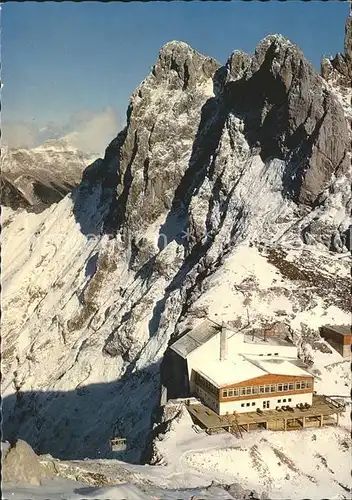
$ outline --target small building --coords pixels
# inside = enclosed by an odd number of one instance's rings
[[[264,410],[274,409],[284,406],[295,406],[300,403],[311,405],[314,387],[314,377],[308,372],[298,365],[297,354],[297,347],[292,344],[281,339],[268,338],[260,339],[229,331],[226,327],[207,320],[195,329],[188,332],[171,346],[171,350],[186,361],[187,377],[189,381],[189,395],[196,395],[210,408],[219,415],[231,414],[235,412],[252,412],[257,409]]]
[[[338,352],[344,357],[351,357],[351,342],[352,344],[351,325],[326,325],[320,328],[320,333],[323,338]]]

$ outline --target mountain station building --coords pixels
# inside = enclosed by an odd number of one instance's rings
[[[199,326],[185,334],[171,346],[171,350],[185,361],[187,375],[189,394],[197,396],[207,406],[219,415],[266,410],[289,406],[294,407],[300,403],[312,405],[315,378],[300,365],[297,355],[297,347],[287,340],[271,337],[262,339],[240,333],[231,332],[224,326],[219,325],[207,319]]]

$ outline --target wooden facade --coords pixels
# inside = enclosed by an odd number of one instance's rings
[[[320,332],[322,337],[338,352],[344,357],[347,357],[351,355],[351,347],[352,341],[351,326],[341,325],[335,326],[327,325],[320,328]]]
[[[313,393],[314,389],[314,377],[295,376],[271,374],[268,374],[263,376],[238,383],[224,386],[221,388],[219,402],[239,401],[250,398],[253,399],[265,398],[266,396],[279,397],[284,394],[290,395],[308,393]],[[229,396],[225,397],[223,391],[225,390],[229,391],[229,389],[236,389],[240,391],[238,395],[230,397]],[[255,393],[253,391],[243,394],[243,390],[249,388],[253,388],[258,386],[258,388],[265,387],[264,391]],[[281,385],[293,384],[292,390],[288,387],[284,390],[271,390],[273,385],[277,388]],[[302,381],[306,384],[309,383],[310,387],[304,387],[304,389],[297,389],[296,383]],[[270,386],[270,391],[265,389]]]
[[[203,377],[196,372],[195,377],[196,388],[200,387],[201,391],[195,390],[201,394],[202,391],[206,392],[208,397],[217,405],[221,403],[229,403],[238,401],[253,400],[263,400],[267,398],[279,398],[303,394],[312,394],[314,390],[314,376],[297,376],[270,374],[229,385],[223,385],[220,389],[216,387]]]

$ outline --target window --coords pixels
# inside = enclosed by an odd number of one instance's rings
[[[259,389],[259,393],[264,393],[265,391],[265,390],[264,386],[260,386]]]
[[[290,390],[294,390],[294,384],[293,383],[289,383],[288,386],[289,386],[288,389]]]
[[[233,389],[228,389],[228,397],[233,397]]]
[[[252,393],[252,387],[247,387],[246,390],[246,394],[248,395]]]
[[[275,356],[278,356],[279,353],[274,353]]]
[[[255,406],[257,404],[254,402],[252,402],[252,406]]]
[[[243,403],[242,402],[241,407],[244,407],[246,405]]]
[[[270,385],[266,385],[265,388],[265,393],[269,393],[270,391]]]
[[[288,384],[283,384],[283,391],[287,391],[288,389]]]
[[[249,407],[250,405],[250,403],[246,403],[246,406]]]
[[[246,388],[242,387],[244,388],[241,388],[241,395],[246,395]]]
[[[258,390],[259,390],[258,386],[254,386],[253,388],[252,386],[252,394],[258,394]]]
[[[263,356],[263,354],[259,354],[259,356]]]
[[[301,389],[305,389],[306,387],[306,382],[305,381],[301,381]]]
[[[290,398],[288,398],[288,402],[291,402],[293,400]]]
[[[312,382],[311,381],[307,381],[306,384],[306,388],[311,388],[312,386]]]
[[[273,354],[269,353],[268,352],[268,356],[271,356]]]
[[[296,385],[296,390],[300,390],[301,388],[301,383],[300,382],[296,382],[295,387]]]
[[[236,388],[233,389],[234,393],[234,396],[238,396],[239,394],[239,390]]]
[[[224,398],[228,397],[228,391],[227,390],[223,390],[223,397],[226,397]]]
[[[271,387],[271,391],[269,392],[276,392],[276,384],[272,384]]]
[[[281,403],[281,399],[278,399],[277,402],[280,403]]]
[[[278,384],[277,388],[278,392],[282,392],[283,390],[283,384]]]
[[[287,402],[286,401],[286,398],[282,400],[283,403]]]

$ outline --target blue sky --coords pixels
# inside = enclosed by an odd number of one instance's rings
[[[48,121],[62,125],[68,122],[72,114],[80,110],[96,113],[107,107],[114,109],[123,121],[130,95],[138,84],[145,78],[156,59],[161,46],[169,40],[183,40],[201,52],[214,57],[224,63],[231,52],[237,48],[252,53],[257,43],[267,34],[280,33],[299,45],[313,64],[318,68],[322,54],[330,55],[343,50],[344,25],[349,4],[331,0],[327,2],[235,2],[196,2],[106,3],[90,2],[38,3],[32,2],[3,4],[2,9],[2,78],[4,85],[2,96],[2,115],[4,121],[31,122],[43,127]]]

